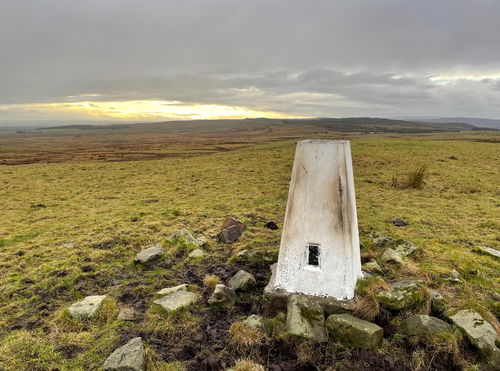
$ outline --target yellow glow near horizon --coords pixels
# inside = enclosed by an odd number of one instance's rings
[[[187,104],[177,101],[149,100],[136,100],[132,101],[93,101],[50,103],[16,104],[0,106],[0,109],[10,109],[34,111],[38,111],[46,113],[65,113],[74,114],[82,116],[90,116],[105,119],[126,119],[130,120],[173,119],[179,120],[194,119],[234,119],[263,117],[272,118],[283,118],[298,117],[278,112],[268,111],[261,111],[239,106],[220,105],[210,104]]]

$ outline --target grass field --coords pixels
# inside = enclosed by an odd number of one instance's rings
[[[204,298],[209,294],[201,283],[205,274],[217,274],[224,280],[239,267],[226,262],[236,252],[243,249],[279,249],[280,232],[264,228],[265,221],[272,220],[282,225],[297,133],[291,138],[258,134],[235,144],[237,135],[215,141],[203,137],[157,144],[156,150],[171,153],[199,152],[196,156],[170,156],[159,159],[116,162],[111,158],[74,157],[70,159],[0,167],[0,200],[2,219],[0,226],[0,363],[6,370],[85,370],[98,368],[110,353],[132,334],[140,334],[146,342],[149,366],[157,370],[174,370],[192,366],[191,360],[204,354],[229,352],[223,328],[216,337],[220,347],[209,341],[201,344],[210,348],[190,352],[166,347],[173,341],[179,344],[188,343],[212,315],[203,301],[194,310],[167,317],[151,308],[150,303],[158,289],[190,281]],[[341,135],[351,139],[359,224],[362,239],[370,249],[367,233],[373,231],[409,240],[422,247],[422,251],[407,268],[387,272],[386,281],[404,277],[418,277],[434,288],[443,288],[448,294],[449,308],[470,307],[498,316],[500,273],[498,260],[472,251],[478,244],[500,249],[500,163],[499,136],[495,131],[404,135]],[[172,250],[164,263],[152,271],[133,266],[133,258],[141,249],[159,241],[164,243],[171,234],[182,227],[212,239],[216,235],[225,216],[234,216],[248,224],[248,230],[234,245],[224,245],[210,239],[210,255],[199,262],[190,262]],[[65,309],[72,303],[91,294],[107,294],[111,296],[99,318],[86,324],[69,319]],[[401,186],[408,172],[423,165],[427,165],[426,183],[422,189],[408,189]],[[122,304],[132,305],[140,314],[136,322],[116,321],[117,311]],[[450,286],[445,280],[453,268],[460,273],[464,284]],[[1,152],[25,158],[27,152],[4,147]],[[386,221],[397,218],[405,219],[410,225],[399,228]],[[91,141],[79,139],[87,154],[92,152]],[[268,277],[267,269],[260,267],[263,285]],[[303,137],[341,138],[333,134],[321,136],[310,134]],[[232,351],[235,359],[253,356]],[[35,153],[39,144],[32,138],[29,143]],[[73,151],[76,145],[72,141],[66,150]],[[228,318],[236,318],[240,313],[228,313]],[[62,247],[71,241],[76,248]],[[42,145],[51,145],[46,136]],[[132,138],[124,138],[127,147]],[[475,359],[465,359],[472,365]]]

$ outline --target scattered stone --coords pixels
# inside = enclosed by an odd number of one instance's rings
[[[160,201],[157,199],[149,199],[144,201],[146,203],[156,203]]]
[[[259,329],[260,330],[264,330],[265,326],[264,320],[262,316],[253,314],[246,318],[243,322],[244,323],[246,327],[251,328]]]
[[[429,291],[431,298],[431,307],[433,311],[437,313],[441,313],[445,311],[446,307],[446,303],[445,299],[437,290],[431,289]]]
[[[411,242],[405,241],[395,247],[395,251],[397,251],[401,256],[406,257],[412,254],[421,248]]]
[[[349,314],[335,314],[328,317],[326,321],[326,327],[331,336],[336,340],[342,343],[353,346],[370,349],[375,349],[380,346],[383,338],[383,329],[379,326],[373,323],[359,319]]]
[[[495,343],[499,340],[496,332],[489,322],[488,322],[478,313],[472,310],[462,310],[450,317],[450,318],[454,324],[464,332],[467,338],[479,351],[484,360],[486,360],[489,364],[495,368],[500,368],[500,352]]]
[[[223,222],[222,227],[223,229],[227,229],[233,226],[237,226],[237,227],[240,232],[241,235],[246,229],[247,228],[245,224],[241,222],[234,218],[230,217],[226,217]]]
[[[168,311],[172,311],[187,307],[193,304],[198,300],[198,296],[194,293],[186,291],[177,291],[158,299],[152,302],[161,306]]]
[[[195,249],[187,256],[190,258],[199,258],[207,254],[201,249]]]
[[[235,256],[237,262],[263,263],[264,262],[272,263],[277,261],[278,251],[269,249],[261,250],[249,250],[245,249],[237,253],[236,258]]]
[[[135,216],[133,217],[131,217],[130,220],[131,222],[135,222],[139,220],[139,217]]]
[[[120,310],[120,311],[117,318],[119,320],[128,321],[132,321],[135,319],[136,315],[136,311],[131,307],[125,307]]]
[[[454,269],[453,269],[450,274],[450,275],[446,280],[452,283],[461,283],[460,274]]]
[[[77,246],[73,243],[67,243],[62,246],[65,248],[71,249],[76,247]]]
[[[42,203],[37,203],[39,204],[33,204],[32,203],[31,208],[37,209],[35,208],[46,208],[46,205]]]
[[[241,291],[245,291],[255,286],[256,285],[256,281],[255,277],[251,274],[243,270],[240,270],[231,278],[228,284],[229,287],[236,291],[240,290]]]
[[[452,155],[452,156],[449,157],[450,160],[458,160],[458,158]]]
[[[102,367],[103,371],[121,370],[122,371],[141,371],[145,370],[144,349],[141,337],[137,337],[132,339],[124,345],[113,352],[106,360]]]
[[[272,221],[270,221],[265,224],[265,227],[272,230],[276,230],[278,229],[278,225],[274,222]]]
[[[228,228],[224,229],[219,233],[218,238],[219,241],[226,244],[231,244],[238,240],[239,238],[242,234],[238,226],[234,225]]]
[[[400,253],[390,248],[387,248],[380,257],[380,261],[384,264],[390,263],[398,265],[404,265],[403,258]]]
[[[135,262],[140,263],[146,265],[152,264],[160,259],[164,253],[164,250],[160,242],[151,247],[143,250],[137,254],[135,258]]]
[[[182,284],[174,287],[164,288],[157,292],[158,295],[166,295],[179,291],[187,291],[187,284]]]
[[[398,252],[402,257],[406,257],[412,254],[421,248],[410,242],[400,239],[395,239],[391,237],[382,235],[375,234],[377,235],[372,235],[374,247],[382,249],[383,248],[390,248]]]
[[[420,306],[426,300],[423,292],[417,284],[419,282],[411,281],[402,281],[391,284],[391,290],[382,290],[376,293],[376,298],[385,309],[394,310],[406,310]]]
[[[96,295],[90,296],[85,297],[82,301],[72,304],[68,309],[71,316],[75,319],[90,319],[94,317],[97,312],[101,307],[103,302],[107,295]]]
[[[500,258],[500,251],[493,248],[488,247],[484,246],[477,246],[473,251],[479,252],[482,253],[493,256],[493,257]]]
[[[170,236],[169,240],[171,243],[184,245],[187,247],[193,247],[197,248],[201,247],[206,244],[206,240],[203,238],[195,238],[191,233],[191,232],[186,229],[183,229],[176,232]]]
[[[367,272],[374,273],[383,274],[383,270],[382,269],[375,259],[371,259],[370,261],[362,265],[362,270]]]
[[[324,311],[322,306],[317,302],[310,298],[297,294],[293,294],[288,297],[287,312],[287,332],[293,335],[307,338],[319,342],[327,342],[328,340],[324,326]]]
[[[398,218],[394,220],[393,219],[392,224],[398,227],[402,227],[410,225],[408,223],[401,219]]]
[[[216,284],[214,292],[207,302],[211,305],[228,306],[233,306],[236,302],[236,295],[233,289],[222,284]]]
[[[414,315],[414,316],[407,318],[402,321],[399,329],[402,334],[413,336],[422,336],[435,335],[444,333],[452,331],[452,326],[444,321],[437,318],[426,315]]]

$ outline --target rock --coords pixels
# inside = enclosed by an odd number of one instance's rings
[[[265,227],[272,230],[276,230],[278,229],[278,225],[274,222],[272,221],[270,221],[265,224]]]
[[[421,336],[436,335],[442,333],[450,332],[452,330],[452,326],[444,321],[437,318],[426,315],[414,315],[414,316],[407,318],[402,321],[399,329],[402,334],[413,336]]]
[[[293,294],[288,297],[287,310],[287,332],[293,335],[307,338],[319,342],[327,342],[328,340],[324,326],[324,314],[323,307],[317,302],[310,298],[297,294]]]
[[[202,250],[200,249],[195,249],[187,256],[190,258],[199,258],[207,254]]]
[[[395,239],[391,237],[387,236],[380,235],[374,235],[373,240],[374,247],[382,249],[383,248],[390,248],[399,253],[402,257],[406,257],[412,254],[421,248],[410,242],[400,239]]]
[[[113,352],[106,360],[102,367],[103,371],[121,370],[122,371],[141,371],[145,370],[144,349],[141,337],[137,337],[132,339],[124,345]]]
[[[477,246],[473,251],[482,253],[493,256],[493,257],[500,258],[500,251],[489,247],[483,246]]]
[[[383,274],[383,270],[382,269],[375,259],[371,259],[370,261],[362,265],[362,270],[367,272],[374,273]]]
[[[135,258],[135,262],[140,263],[145,265],[149,265],[154,263],[160,259],[164,253],[164,249],[160,243],[158,243],[153,246],[149,248],[143,250],[137,254]]]
[[[72,304],[68,309],[71,316],[75,319],[90,319],[94,317],[97,312],[101,307],[103,302],[107,295],[96,295],[90,296],[85,297],[82,301]]]
[[[231,278],[228,284],[229,287],[236,291],[240,290],[243,291],[247,290],[255,286],[256,285],[256,281],[255,277],[251,274],[243,270],[240,270]]]
[[[260,263],[267,262],[272,263],[277,261],[278,251],[269,249],[261,250],[250,250],[246,249],[237,253],[235,258],[237,262],[241,262]]]
[[[480,314],[472,310],[461,310],[450,317],[450,320],[459,328],[464,332],[467,338],[478,350],[483,359],[495,368],[500,368],[500,352],[495,343],[499,340],[496,332],[490,323],[485,320]]]
[[[420,306],[425,300],[424,294],[415,281],[398,282],[391,284],[391,290],[381,290],[375,294],[376,298],[385,309],[394,310],[406,310]]]
[[[445,311],[446,307],[446,302],[444,297],[436,290],[430,289],[429,291],[431,299],[431,307],[434,312],[441,313]]]
[[[157,292],[158,295],[166,295],[179,291],[187,291],[187,284],[180,284],[182,285],[173,286],[175,287],[164,288]]]
[[[400,253],[388,247],[380,257],[380,261],[384,264],[390,263],[398,265],[404,265],[403,258]]]
[[[131,307],[125,307],[120,310],[120,311],[117,318],[119,320],[128,321],[132,321],[135,319],[136,315],[136,311]]]
[[[359,319],[349,314],[335,314],[328,317],[326,321],[326,327],[332,338],[342,343],[353,346],[369,349],[374,349],[380,347],[383,337],[383,329],[379,326],[373,323]]]
[[[186,291],[177,291],[158,299],[152,302],[161,306],[168,311],[172,311],[187,307],[193,304],[198,300],[198,296],[194,293]]]
[[[218,236],[218,240],[223,243],[230,244],[236,242],[242,234],[239,227],[235,225],[233,225],[228,228],[224,229],[220,232]]]
[[[251,328],[259,329],[260,330],[264,330],[265,326],[264,320],[262,316],[253,314],[246,318],[243,322],[244,323],[246,327]]]
[[[460,274],[454,268],[450,273],[450,275],[446,280],[452,283],[461,283]]]
[[[67,243],[62,246],[65,248],[71,249],[76,247],[77,246],[73,243]]]
[[[233,306],[236,302],[236,295],[234,290],[222,284],[216,284],[214,292],[207,302],[211,305],[228,306]]]
[[[401,227],[409,225],[408,223],[401,219],[398,218],[394,220],[393,219],[392,224],[398,227]]]
[[[458,158],[452,155],[452,156],[449,157],[450,160],[458,160]]]
[[[179,245],[183,245],[183,247],[191,247],[198,248],[203,246],[206,244],[206,240],[203,238],[195,238],[191,233],[191,232],[186,229],[182,229],[172,234],[169,238],[169,242]]]
[[[402,257],[406,257],[412,254],[421,248],[410,242],[406,241],[404,242],[399,244],[395,247],[395,251],[399,253]]]
[[[234,218],[230,217],[226,217],[223,222],[222,227],[223,229],[227,229],[233,226],[236,226],[240,232],[241,235],[246,229],[247,228],[245,224],[241,222]]]

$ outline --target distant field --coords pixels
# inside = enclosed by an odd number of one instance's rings
[[[9,135],[0,137],[0,201],[2,216],[0,227],[0,363],[5,369],[61,370],[85,370],[97,368],[124,338],[140,334],[148,347],[148,361],[158,369],[175,370],[166,366],[175,359],[189,366],[193,358],[224,352],[208,340],[192,347],[190,352],[178,350],[206,325],[208,313],[204,305],[170,323],[148,309],[156,290],[188,281],[200,287],[200,296],[208,297],[201,281],[205,274],[217,274],[225,280],[239,267],[226,263],[231,256],[241,249],[279,249],[280,232],[264,228],[264,222],[271,220],[282,226],[295,143],[300,138],[347,138],[351,140],[361,240],[366,241],[366,233],[373,231],[409,240],[422,247],[423,251],[409,267],[387,272],[386,281],[404,277],[419,277],[431,287],[447,288],[451,307],[472,307],[498,315],[500,272],[498,260],[472,251],[478,244],[500,249],[500,136],[495,132],[436,133],[430,134],[342,134],[307,126],[292,128],[267,127],[243,132],[195,134],[191,133],[65,134]],[[154,270],[143,270],[133,266],[133,258],[140,249],[167,238],[181,227],[211,239],[219,230],[222,219],[228,215],[237,217],[249,225],[248,231],[234,245],[223,245],[212,239],[209,257],[200,262],[191,262],[173,251],[166,262]],[[113,297],[105,316],[90,324],[77,324],[67,320],[63,312],[70,304],[87,295],[106,293]],[[424,189],[404,189],[393,185],[404,180],[406,173],[422,165],[428,166],[428,176]],[[136,322],[116,321],[116,307],[123,304],[133,306],[141,315]],[[465,282],[448,288],[445,278],[456,268]],[[411,357],[411,352],[394,344],[394,357]],[[254,268],[253,273],[261,275],[263,285],[269,276],[267,267]],[[398,228],[386,221],[402,217],[410,226]],[[244,313],[228,311],[227,316],[232,319]],[[227,347],[222,331],[216,341]],[[62,247],[69,241],[77,246],[71,249]],[[258,292],[250,301],[260,305]]]

